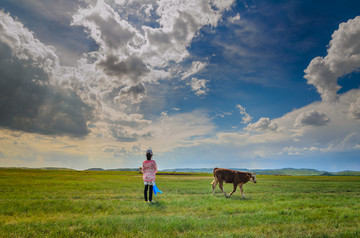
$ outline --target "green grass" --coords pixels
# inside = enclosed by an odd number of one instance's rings
[[[0,169],[0,237],[180,237],[343,237],[360,237],[360,177],[274,176],[257,176],[258,184],[247,183],[244,187],[245,200],[241,199],[240,190],[227,200],[217,187],[217,192],[213,198],[210,183],[212,179],[210,174],[166,175],[157,176],[157,185],[164,192],[155,198],[156,203],[146,204],[143,200],[143,188],[142,177],[135,172],[86,171],[6,169]],[[233,185],[226,185],[225,189],[230,192]]]

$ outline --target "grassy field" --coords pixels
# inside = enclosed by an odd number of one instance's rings
[[[360,237],[360,177],[270,176],[257,176],[258,184],[247,183],[244,187],[245,200],[241,199],[241,195],[239,190],[229,199],[225,198],[218,188],[213,198],[210,183],[212,179],[210,174],[172,175],[157,175],[157,186],[164,192],[155,198],[156,203],[146,204],[143,200],[143,188],[142,177],[136,172],[30,170],[22,169],[0,169],[0,237],[180,237],[343,237]],[[232,186],[228,185],[224,188],[230,193]]]

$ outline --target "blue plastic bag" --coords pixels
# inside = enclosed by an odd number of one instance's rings
[[[157,195],[157,193],[162,193],[162,191],[160,191],[156,185],[156,183],[154,183],[153,188],[154,194]]]

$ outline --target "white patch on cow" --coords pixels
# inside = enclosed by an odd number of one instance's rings
[[[253,183],[257,183],[256,179],[256,175],[254,174],[252,174],[252,176],[251,180]]]

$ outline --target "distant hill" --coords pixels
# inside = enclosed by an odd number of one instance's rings
[[[139,171],[139,168],[123,168],[111,169],[95,168],[90,168],[83,171]]]
[[[335,176],[335,174],[327,172],[324,173],[319,176]]]
[[[253,172],[260,175],[279,175],[302,176],[321,176],[319,175],[326,176],[360,176],[360,171],[344,171],[333,173],[325,171],[321,171],[314,169],[308,169],[304,168],[300,169],[289,168],[277,169],[255,169],[251,170],[243,168],[230,168],[230,169],[247,172]],[[184,172],[205,173],[211,173],[213,172],[213,168],[200,168],[196,169],[190,168],[183,168],[179,169],[173,169],[161,170],[164,172]]]
[[[277,169],[255,169],[251,170],[243,168],[230,168],[230,169],[247,172],[254,172],[259,175],[273,175],[296,176],[360,176],[360,171],[348,171],[350,170],[345,171],[335,172],[321,171],[314,169],[308,169],[304,168],[300,169],[289,168]],[[193,173],[212,173],[214,168],[178,168],[176,169],[166,169],[158,171],[160,172],[172,172]],[[83,171],[139,171],[139,168],[122,168],[112,169],[94,168],[90,168]],[[8,167],[0,167],[0,169],[33,169],[56,170],[72,170],[74,169],[51,167],[38,168]]]
[[[338,176],[360,176],[360,171],[350,171],[346,170],[348,171],[343,171],[335,173],[334,174]]]
[[[41,170],[75,170],[71,168],[55,167],[45,167],[37,168],[21,167],[0,167],[0,169],[26,169]]]
[[[139,168],[118,168],[116,169],[107,169],[107,171],[139,171]]]

